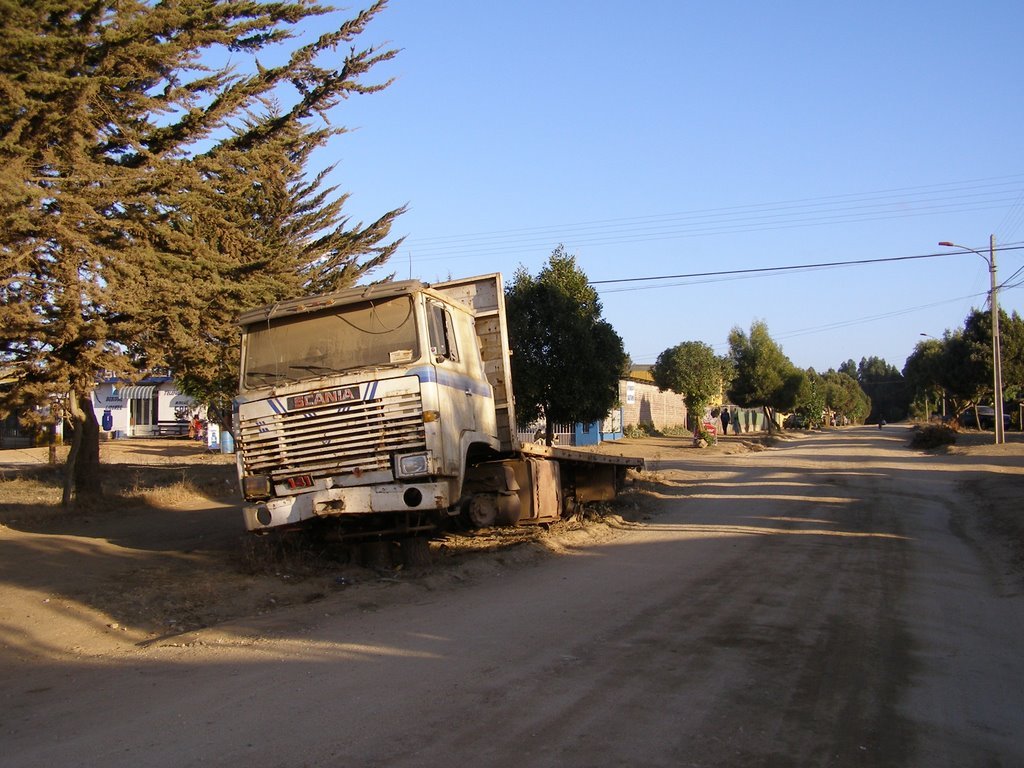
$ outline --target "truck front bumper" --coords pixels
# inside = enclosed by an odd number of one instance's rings
[[[393,483],[369,486],[336,487],[246,504],[242,507],[246,528],[250,531],[264,531],[277,527],[295,525],[314,517],[438,511],[448,510],[458,499],[452,497],[451,485],[445,481],[405,484]]]

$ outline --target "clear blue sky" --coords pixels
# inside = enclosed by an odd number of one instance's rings
[[[345,211],[365,222],[406,202],[411,208],[396,227],[407,239],[391,267],[399,278],[443,279],[499,270],[509,279],[519,264],[535,274],[561,242],[592,281],[949,253],[939,258],[743,277],[720,277],[599,285],[604,311],[636,363],[652,363],[661,351],[683,341],[700,340],[724,354],[730,329],[761,319],[795,365],[823,370],[876,355],[901,368],[922,335],[960,327],[972,306],[985,307],[989,278],[985,260],[936,246],[942,239],[987,251],[990,233],[1009,249],[997,253],[1000,281],[1024,282],[1024,227],[1024,4],[1017,0],[828,3],[543,1],[393,0],[358,42],[401,48],[398,58],[375,72],[397,78],[389,90],[343,103],[332,119],[354,130],[336,139],[321,159],[339,162],[331,181],[351,195]],[[1024,286],[1006,287],[999,299],[1005,310],[1022,312]]]

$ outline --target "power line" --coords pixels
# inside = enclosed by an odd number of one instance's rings
[[[751,213],[764,214],[779,211],[800,211],[804,209],[823,209],[828,212],[844,210],[835,203],[861,203],[851,208],[878,207],[881,201],[889,201],[904,206],[914,198],[921,202],[942,202],[992,194],[1013,194],[1006,202],[1016,202],[1024,192],[1018,188],[1024,179],[1024,173],[1009,176],[920,187],[909,187],[863,193],[851,193],[821,197],[752,204],[630,217],[603,219],[572,223],[509,229],[497,231],[416,239],[417,244],[446,243],[474,243],[495,239],[505,243],[511,236],[529,236],[548,233],[563,233],[585,228],[605,228],[636,224],[644,225],[667,221],[719,220],[733,218],[738,213],[746,215]],[[934,198],[942,188],[950,188],[950,192],[969,192],[987,188],[990,192]],[[977,185],[981,182],[998,182],[993,184]],[[907,196],[906,192],[916,192]]]
[[[608,231],[586,231],[574,236],[569,228],[553,229],[524,237],[515,238],[492,236],[482,240],[459,243],[452,246],[423,246],[422,241],[414,241],[418,253],[427,255],[419,257],[417,261],[438,261],[454,259],[502,256],[531,251],[538,248],[548,249],[559,243],[568,243],[574,248],[613,246],[735,234],[745,234],[854,223],[885,221],[943,214],[974,212],[1002,209],[1008,198],[970,206],[917,206],[912,210],[890,210],[855,213],[846,212],[812,217],[806,215],[785,217],[771,216],[734,221],[705,221],[659,226],[648,225],[645,230],[634,227]]]
[[[1022,190],[1014,203],[1006,213],[996,232],[1001,235],[1001,239],[1009,239],[1013,237],[1024,221],[1024,190]]]
[[[611,283],[638,280],[681,279],[700,277],[714,277],[738,279],[754,277],[761,273],[823,269],[841,266],[855,265],[960,255],[964,252],[944,252],[917,256],[895,257],[823,263],[819,264],[724,271],[660,277],[630,278],[624,280],[594,281]],[[831,331],[842,328],[883,320],[966,300],[989,296],[987,291],[864,317],[846,320],[775,334],[776,340],[781,340]],[[1000,291],[1013,289],[1024,285],[1024,281],[1012,282],[1024,269],[1023,265],[997,287]],[[696,284],[691,282],[665,285],[606,290],[600,293],[609,293]],[[998,248],[1003,251],[1024,249],[1024,244],[1009,244]],[[657,353],[639,355],[636,360],[641,361],[654,357]],[[728,346],[726,341],[711,345],[717,350]]]
[[[955,256],[962,256],[962,252],[954,251],[910,256],[887,257],[872,259],[865,259],[770,267],[715,271],[673,275],[651,276],[589,281],[591,285],[613,284],[701,278],[710,277],[749,275],[801,270],[808,270],[891,262],[897,262]],[[1001,246],[999,251],[1020,250],[1024,245]]]
[[[986,294],[973,294],[966,296],[959,297],[917,306],[844,321],[838,321],[820,326],[806,328],[779,334],[779,338],[791,338],[876,321],[904,315],[949,304],[959,303],[967,299],[973,299]]]
[[[574,248],[669,240],[703,236],[763,231],[923,216],[936,214],[1010,208],[1005,222],[1014,225],[1014,210],[1021,211],[1023,173],[1001,177],[877,191],[632,217],[626,217],[466,234],[411,239],[407,244],[415,247],[419,261],[503,255],[549,246],[554,242],[570,241]]]
[[[997,286],[998,290],[1015,287],[1020,283],[1011,283],[1016,277],[1024,271],[1024,265],[1022,265],[1008,277],[1003,278],[1003,283]]]

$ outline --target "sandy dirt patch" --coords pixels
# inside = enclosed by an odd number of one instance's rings
[[[590,510],[584,517],[550,526],[453,532],[432,540],[430,566],[410,569],[398,564],[364,566],[357,552],[299,535],[273,539],[252,536],[244,530],[236,494],[234,456],[208,452],[200,444],[182,440],[124,440],[102,444],[103,480],[109,502],[86,512],[64,512],[58,507],[61,466],[50,465],[47,448],[0,450],[0,614],[7,617],[0,642],[21,659],[37,656],[94,656],[123,653],[157,644],[188,642],[189,632],[269,616],[288,607],[313,604],[344,592],[383,588],[412,580],[433,589],[615,537],[621,530],[652,520],[670,487],[694,494],[718,469],[721,461],[801,440],[805,433],[791,432],[775,436],[749,435],[721,438],[716,445],[696,449],[689,438],[649,438],[605,443],[599,450],[646,458],[646,471],[632,474],[627,490],[615,503]],[[964,488],[977,496],[984,515],[958,521],[963,535],[986,542],[995,568],[1005,570],[1024,563],[1024,528],[1016,512],[1020,497],[1019,470],[1024,444],[1012,433],[1009,445],[992,446],[986,433],[963,433],[956,446],[936,451],[935,455],[984,458],[1007,470],[1004,483],[964,476]],[[58,462],[68,449],[58,447]]]
[[[30,498],[39,468],[3,469],[4,527],[0,528],[0,692],[5,766],[356,766],[388,768],[467,763],[504,768],[611,765],[736,767],[810,765],[854,767],[1024,765],[1019,713],[1024,710],[1024,676],[1019,663],[1024,611],[1019,538],[1024,471],[1024,445],[988,446],[983,435],[942,451],[911,451],[905,426],[791,435],[773,446],[728,439],[705,451],[673,438],[621,442],[614,450],[647,457],[648,468],[603,516],[544,529],[491,530],[440,538],[427,568],[367,567],[303,546],[256,553],[223,481],[232,469],[224,457],[132,455],[104,470],[111,506],[65,516]]]

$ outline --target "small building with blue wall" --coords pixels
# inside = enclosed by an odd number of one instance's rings
[[[137,437],[184,436],[188,434],[188,427],[191,417],[198,412],[202,418],[202,411],[192,398],[181,393],[173,379],[168,376],[151,376],[134,384],[117,377],[104,378],[95,388],[92,395],[93,407],[104,438]]]

